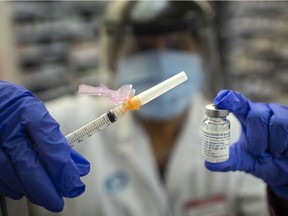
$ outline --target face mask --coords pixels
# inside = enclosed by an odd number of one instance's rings
[[[201,65],[201,59],[199,55],[188,53],[190,52],[170,51],[157,51],[142,53],[118,62],[118,85],[132,84],[136,91],[136,95],[147,89],[182,71],[185,71],[189,79],[183,83],[146,104],[137,111],[137,114],[147,119],[162,121],[172,118],[178,115],[187,108],[191,104],[193,97],[200,90],[203,78],[203,71]]]

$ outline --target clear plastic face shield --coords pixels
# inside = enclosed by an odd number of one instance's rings
[[[185,21],[185,25],[179,24],[181,22],[175,22],[171,24],[159,25],[157,23],[144,25],[121,24],[112,26],[106,25],[104,29],[104,46],[106,59],[105,60],[106,68],[111,72],[110,77],[115,75],[118,66],[116,62],[144,52],[159,50],[171,50],[185,52],[195,53],[200,55],[204,69],[204,94],[208,99],[212,99],[220,88],[223,88],[223,75],[220,66],[218,48],[216,44],[217,38],[213,25],[209,22],[202,25],[198,23],[194,25],[195,19],[190,17]]]
[[[121,59],[136,55],[140,53],[158,50],[158,51],[165,50],[172,50],[184,52],[199,53],[200,51],[200,47],[197,41],[191,35],[188,31],[182,31],[172,32],[164,34],[156,34],[138,35],[132,34],[127,33],[123,39],[121,45],[119,45],[119,51],[117,55],[117,59]]]

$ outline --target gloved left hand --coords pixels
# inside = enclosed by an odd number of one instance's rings
[[[64,205],[63,197],[74,197],[78,196],[84,192],[86,186],[80,181],[80,176],[86,175],[89,171],[89,162],[69,146],[64,136],[59,129],[59,124],[51,117],[43,104],[30,92],[21,86],[2,81],[0,81],[0,182],[0,194],[7,196],[13,199],[19,199],[24,195],[32,202],[42,206],[51,211],[57,212],[62,210]]]
[[[276,194],[285,199],[288,200],[288,107],[280,104],[254,103],[243,96],[240,93],[229,90],[224,90],[219,92],[217,96],[214,100],[214,104],[219,108],[226,109],[234,113],[239,120],[242,126],[241,136],[238,142],[237,142],[230,147],[230,156],[227,161],[219,163],[211,163],[205,160],[205,166],[212,171],[243,171],[251,174],[264,180]]]

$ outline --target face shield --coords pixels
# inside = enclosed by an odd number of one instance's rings
[[[218,49],[216,45],[217,36],[213,28],[212,20],[205,15],[204,17],[202,11],[186,8],[181,14],[181,16],[169,18],[163,16],[153,17],[153,20],[133,20],[129,15],[129,11],[137,11],[137,3],[124,1],[118,8],[118,12],[114,10],[114,21],[108,19],[103,30],[103,40],[105,60],[105,67],[110,73],[111,81],[115,81],[117,77],[117,73],[119,69],[119,61],[125,60],[143,53],[168,51],[197,54],[201,56],[201,61],[204,68],[204,84],[205,88],[203,89],[205,96],[212,99],[220,88],[223,88],[223,75],[220,67]],[[174,4],[173,8],[177,5],[183,4],[183,2],[172,2]],[[168,7],[160,9],[170,11]],[[162,14],[160,10],[158,14]],[[180,72],[175,70],[175,73]]]
[[[124,59],[144,52],[155,51],[168,50],[172,50],[185,52],[200,53],[199,47],[196,40],[194,40],[189,31],[180,31],[178,32],[172,32],[164,34],[156,34],[158,35],[150,34],[147,35],[143,34],[138,35],[132,34],[127,34],[123,39],[121,45],[119,45],[119,51],[117,55],[118,60]]]

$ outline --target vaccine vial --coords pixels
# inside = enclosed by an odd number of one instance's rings
[[[230,130],[230,122],[226,118],[229,114],[229,110],[219,109],[212,104],[208,104],[205,108],[205,112],[208,117],[203,121],[202,126],[202,155],[207,161],[215,163],[226,161],[229,157],[229,152]]]

